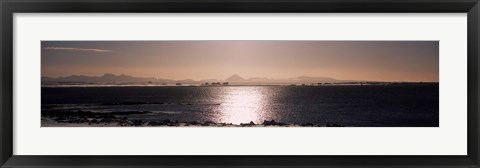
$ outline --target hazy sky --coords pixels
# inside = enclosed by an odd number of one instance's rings
[[[439,41],[434,41],[42,41],[42,76],[56,77],[60,76],[79,75],[99,76],[106,73],[121,74],[143,77],[158,77],[172,79],[225,79],[233,74],[237,74],[245,78],[256,77],[279,78],[292,78],[300,76],[329,77],[344,80],[404,81],[438,81],[439,75]]]

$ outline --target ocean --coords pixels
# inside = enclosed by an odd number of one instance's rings
[[[353,127],[439,127],[439,89],[438,84],[399,84],[397,85],[369,85],[295,86],[121,86],[99,87],[42,87],[41,91],[42,111],[42,118],[47,111],[55,111],[63,113],[89,112],[100,113],[111,113],[148,112],[148,113],[125,115],[130,120],[157,121],[170,120],[184,122],[207,122],[239,124],[252,122],[258,124],[273,120],[278,123],[327,125],[332,124]]]

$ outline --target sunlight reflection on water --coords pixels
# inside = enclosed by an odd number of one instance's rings
[[[258,124],[259,123],[272,114],[267,114],[270,98],[262,87],[226,87],[224,91],[223,102],[221,105],[220,110],[219,118],[220,122],[230,123],[237,124],[244,123],[248,123],[252,121]]]

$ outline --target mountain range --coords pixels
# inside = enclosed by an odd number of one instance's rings
[[[118,75],[108,73],[101,76],[96,76],[74,75],[63,77],[42,77],[42,84],[175,84],[179,83],[184,84],[202,84],[216,82],[227,82],[230,84],[244,85],[257,84],[300,84],[323,83],[348,82],[352,81],[341,80],[337,80],[333,78],[329,77],[316,77],[302,76],[294,78],[282,79],[276,79],[255,77],[246,79],[237,74],[235,74],[223,80],[213,79],[207,79],[197,80],[189,79],[179,80],[159,78],[147,77],[136,77],[124,74]]]

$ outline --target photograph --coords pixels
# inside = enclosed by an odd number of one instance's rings
[[[480,118],[479,114],[480,52],[480,0],[383,0],[309,0],[305,1],[285,0],[212,1],[208,0],[107,0],[70,1],[66,0],[0,0],[2,33],[0,71],[1,91],[0,167],[18,168],[33,167],[120,167],[124,168],[159,167],[208,168],[212,167],[243,168],[276,167],[281,168],[324,167],[361,168],[367,167],[438,168],[480,168],[479,142]]]
[[[439,127],[439,41],[330,41],[286,40],[193,40],[149,41],[93,41],[41,41],[41,127],[234,127],[245,128],[274,127]]]

